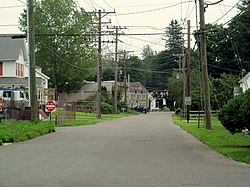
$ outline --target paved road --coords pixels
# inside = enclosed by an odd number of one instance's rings
[[[233,161],[223,156],[218,154],[198,141],[171,122],[169,113],[150,113],[143,115],[135,116],[103,122],[98,125],[94,125],[78,127],[57,128],[57,132],[24,142],[0,147],[0,187],[68,187],[178,187],[182,186],[213,187],[250,187],[250,165]]]

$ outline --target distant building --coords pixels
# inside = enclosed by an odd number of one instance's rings
[[[128,100],[128,105],[130,108],[134,108],[138,106],[150,107],[149,92],[140,82],[131,82],[128,84],[128,88],[127,90],[128,94],[127,102]]]
[[[85,81],[85,83],[82,87],[78,92],[70,93],[65,93],[67,92],[61,93],[59,93],[59,98],[61,101],[74,102],[82,100],[83,101],[90,97],[94,95],[96,95],[98,87],[98,83],[96,82]],[[115,81],[103,81],[101,86],[106,88],[109,95],[112,96],[112,90],[115,83]]]
[[[16,87],[20,88],[28,89],[28,76],[29,72],[28,59],[27,48],[26,44],[25,39],[13,39],[10,37],[6,37],[8,36],[1,35],[0,40],[0,87]],[[44,94],[44,90],[48,88],[48,83],[49,77],[42,73],[42,69],[40,67],[36,67],[36,78],[37,96],[38,100],[42,101],[46,101],[46,97]]]

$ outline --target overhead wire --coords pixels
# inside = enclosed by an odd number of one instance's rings
[[[179,3],[172,5],[170,5],[158,8],[147,10],[142,11],[130,12],[126,13],[118,14],[120,16],[129,15],[138,14],[152,12],[158,11],[174,7],[179,6],[181,4],[187,3],[191,1],[186,1],[184,2]]]
[[[100,6],[93,0],[89,0],[89,1],[95,8],[94,4],[101,9],[102,9],[104,8]]]
[[[227,16],[227,14],[233,10],[235,7],[236,9],[236,7],[240,2],[242,0],[240,0],[230,9],[228,10],[230,11],[228,11],[218,19],[211,24],[216,24],[218,22],[226,16]]]
[[[26,6],[22,5],[18,5],[16,6],[8,6],[0,7],[0,9],[4,9],[13,8],[21,8]]]
[[[26,2],[25,2],[21,0],[17,0],[17,1],[22,3],[26,5]]]

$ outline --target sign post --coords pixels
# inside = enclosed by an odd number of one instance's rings
[[[50,112],[50,121],[51,119],[51,112],[55,110],[56,106],[55,102],[51,100],[50,100],[46,102],[45,107],[46,112]]]

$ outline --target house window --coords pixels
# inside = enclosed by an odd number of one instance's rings
[[[139,98],[142,99],[142,94],[139,94]]]
[[[134,94],[134,99],[138,98],[137,97],[137,94]]]
[[[16,63],[16,76],[21,77],[23,77],[24,73],[23,74],[24,69],[24,65],[19,63]]]
[[[3,64],[4,63],[0,62],[0,76],[4,75],[3,74]]]

